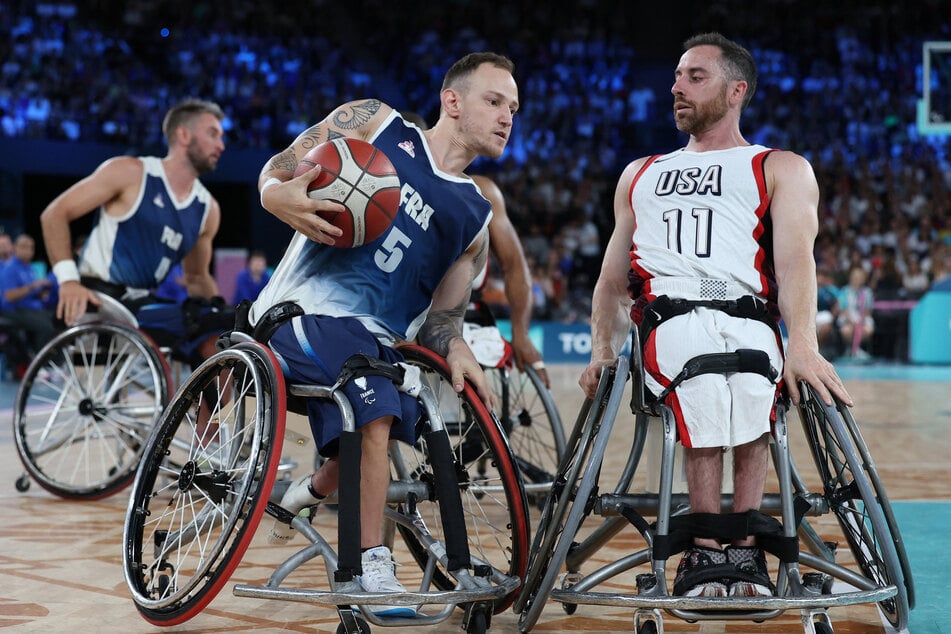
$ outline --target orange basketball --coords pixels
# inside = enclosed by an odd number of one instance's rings
[[[383,152],[371,144],[361,140],[350,138],[338,138],[320,144],[308,152],[301,160],[295,172],[295,177],[319,164],[323,170],[308,186],[308,195],[312,198],[338,202],[348,207],[345,212],[320,213],[321,217],[344,231],[343,235],[335,239],[334,247],[345,248],[358,247],[375,241],[390,227],[398,212],[400,199],[400,182],[394,166]]]

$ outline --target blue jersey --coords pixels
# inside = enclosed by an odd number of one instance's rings
[[[294,301],[310,314],[357,317],[376,335],[385,341],[414,338],[427,315],[435,289],[453,263],[462,255],[485,228],[491,216],[491,205],[471,179],[447,174],[437,168],[423,133],[393,112],[370,141],[386,155],[396,168],[401,184],[400,208],[392,226],[377,240],[355,248],[341,249],[314,242],[296,232],[286,253],[251,309],[250,318],[254,325],[269,307],[283,301]]]
[[[184,202],[177,201],[167,180],[161,159],[154,157],[140,157],[144,167],[143,178],[137,201],[125,215],[120,217],[108,215],[100,209],[81,256],[79,267],[80,274],[133,288],[149,289],[159,285],[174,265],[180,262],[196,243],[210,208],[212,197],[205,187],[196,179],[191,192]]]

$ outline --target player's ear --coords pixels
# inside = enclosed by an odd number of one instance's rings
[[[460,100],[460,94],[455,89],[447,88],[440,94],[442,110],[452,117],[455,118],[459,116]]]

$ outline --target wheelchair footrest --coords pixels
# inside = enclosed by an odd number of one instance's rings
[[[324,605],[352,605],[383,604],[396,606],[443,605],[449,604],[458,605],[475,602],[498,600],[507,596],[518,588],[521,582],[517,577],[506,576],[500,583],[494,585],[486,584],[476,588],[444,591],[387,593],[373,593],[361,591],[329,591],[299,588],[286,588],[240,584],[234,586],[233,595],[243,597],[283,600]]]
[[[552,600],[564,603],[635,608],[655,608],[665,610],[687,610],[700,612],[792,610],[797,609],[820,608],[867,603],[877,603],[897,595],[897,588],[893,584],[871,590],[848,592],[825,595],[814,595],[763,597],[727,597],[715,598],[672,596],[645,596],[614,593],[592,592],[578,592],[570,590],[553,590],[550,596]]]

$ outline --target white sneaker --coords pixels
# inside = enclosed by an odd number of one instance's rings
[[[307,474],[291,483],[281,499],[280,506],[295,515],[310,519],[313,515],[312,508],[318,505],[320,501],[311,494],[309,487],[311,475]],[[285,545],[293,539],[297,532],[293,527],[275,519],[267,536],[267,543],[274,545]]]
[[[405,587],[395,578],[395,564],[390,549],[385,546],[379,546],[362,553],[361,560],[361,566],[364,573],[356,579],[366,592],[406,592]],[[413,618],[417,615],[416,607],[410,606],[382,605],[365,605],[365,609],[377,616]]]

